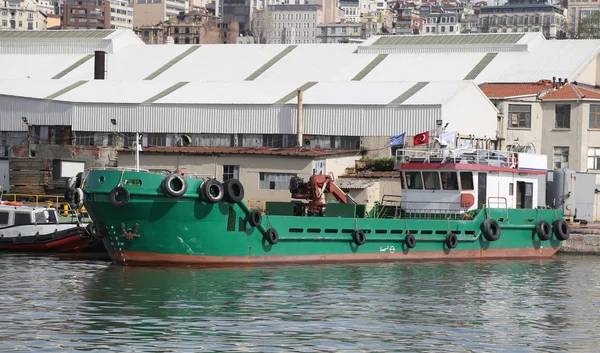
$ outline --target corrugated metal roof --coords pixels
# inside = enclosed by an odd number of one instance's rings
[[[347,82],[320,82],[303,93],[303,104],[334,105],[387,105],[404,92],[414,85],[417,82],[378,82],[351,81]],[[287,103],[297,104],[297,97],[295,97]]]
[[[258,147],[150,147],[144,148],[144,152],[149,153],[174,153],[197,154],[241,154],[264,155],[287,155],[312,157],[319,156],[327,156],[343,154],[355,154],[359,152],[358,150],[337,150],[317,148],[280,148]]]
[[[313,81],[349,81],[354,77],[365,67],[370,64],[377,55],[373,54],[359,55],[355,54],[356,49],[356,45],[346,44],[335,45],[329,44],[308,44],[304,45],[300,45],[254,80],[257,81],[279,81],[292,80]]]
[[[486,53],[451,53],[447,54],[435,53],[428,54],[394,54],[390,55],[372,70],[362,81],[429,81],[452,80],[461,80],[479,63]]]
[[[96,50],[102,50],[108,53],[112,53],[130,45],[143,45],[141,39],[134,34],[133,31],[122,29],[114,30],[72,30],[50,31],[0,31],[0,54],[88,54],[92,53]]]
[[[130,46],[114,54],[109,54],[106,61],[106,80],[112,80],[126,81],[133,80],[142,80],[166,64],[174,58],[192,47],[191,45],[143,45],[139,46]],[[94,80],[94,60],[90,60],[80,66],[64,76],[65,79],[86,80]],[[175,81],[179,81],[168,75],[160,78]],[[180,61],[177,65],[181,65]]]
[[[475,78],[476,83],[491,82],[536,82],[540,80],[555,77],[567,78],[572,81],[577,79],[576,75],[600,53],[600,40],[545,40],[533,47],[530,52],[512,53],[499,53],[495,59]],[[589,76],[588,80],[596,80]]]
[[[97,80],[90,81],[83,85],[54,98],[56,100],[74,102],[103,103],[140,103],[150,98],[167,89],[174,84],[174,82],[162,81],[152,80],[154,81],[116,81]]]
[[[199,49],[182,60],[176,65],[165,71],[162,75],[188,81],[243,81],[251,74],[272,58],[285,49],[288,45],[202,45]]]
[[[75,83],[77,81],[71,80],[16,80],[0,79],[0,95],[7,95],[42,99]]]
[[[291,91],[296,89],[305,83],[304,81],[268,82],[246,81],[239,82],[193,82],[158,100],[154,103],[183,104],[273,104]]]
[[[50,79],[60,72],[72,65],[85,56],[80,54],[64,55],[28,55],[18,54],[10,55],[0,55],[0,79]],[[89,76],[93,80],[93,68],[92,72]]]
[[[457,95],[469,85],[474,85],[473,81],[436,81],[429,83],[401,104],[402,105],[430,105],[434,104],[441,105],[445,103]]]
[[[404,36],[383,36],[370,45],[375,46],[412,46],[419,45],[423,46],[442,45],[464,45],[473,46],[487,44],[515,44],[523,38],[524,33],[508,34],[489,34],[472,34],[456,35],[448,34],[436,35]]]

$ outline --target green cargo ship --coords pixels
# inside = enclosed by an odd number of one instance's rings
[[[290,182],[291,202],[267,203],[266,212],[250,209],[245,202],[243,185],[236,179],[224,181],[187,177],[179,171],[167,174],[127,169],[92,169],[86,173],[82,185],[85,206],[94,222],[113,262],[124,265],[161,265],[170,264],[220,266],[256,265],[282,263],[306,263],[533,258],[547,258],[555,254],[569,235],[569,228],[560,211],[538,206],[538,195],[543,195],[545,170],[539,156],[492,151],[471,150],[459,153],[444,151],[404,150],[397,165],[402,185],[402,203],[380,202],[367,212],[365,205],[360,205],[338,188],[330,175],[315,175],[306,181],[294,177]],[[336,197],[337,203],[324,201],[328,193]]]

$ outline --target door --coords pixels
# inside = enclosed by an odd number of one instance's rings
[[[480,173],[482,172],[478,173],[478,207],[486,206],[487,208],[487,173]]]
[[[533,183],[530,183],[519,181],[517,183],[517,197],[516,208],[531,209],[533,208]]]

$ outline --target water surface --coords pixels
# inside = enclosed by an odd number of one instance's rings
[[[597,257],[559,257],[553,260],[525,261],[299,266],[218,269],[122,267],[98,260],[72,260],[56,257],[0,254],[0,352],[66,352],[89,351],[156,352],[385,352],[597,352],[600,346],[600,264]]]

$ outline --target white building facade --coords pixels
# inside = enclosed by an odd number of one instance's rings
[[[31,0],[26,0],[24,1],[4,1],[0,2],[0,30],[4,29],[23,30],[47,30],[47,17],[45,12],[41,11],[36,3]]]
[[[317,25],[323,22],[323,13],[321,5],[268,5],[264,11],[256,11],[253,23],[253,32],[257,38],[257,43],[274,44],[302,44],[317,43]]]

